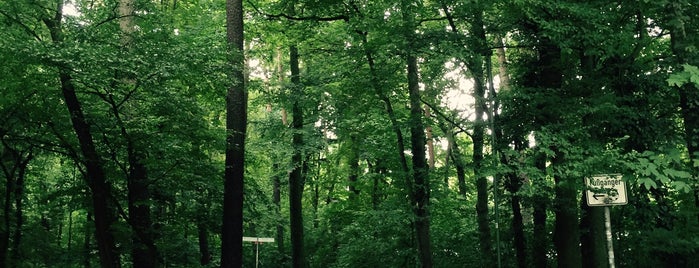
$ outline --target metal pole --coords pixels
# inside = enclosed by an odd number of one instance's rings
[[[259,241],[257,242],[255,242],[256,248],[256,266],[254,267],[258,268],[259,264],[259,243],[260,245]]]
[[[611,223],[610,210],[609,206],[605,206],[604,208],[605,218],[605,222],[606,234],[608,251],[609,267],[611,268],[615,268],[614,252],[612,234],[611,227]]]

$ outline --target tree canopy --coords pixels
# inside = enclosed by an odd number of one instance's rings
[[[430,267],[690,267],[699,261],[699,30],[699,7],[691,0],[628,1],[516,0],[499,1],[409,0],[38,0],[24,1],[0,0],[0,192],[0,267]],[[620,175],[625,184],[628,204],[608,207],[612,233],[606,234],[605,208],[587,205],[585,179],[602,174]],[[274,243],[248,243],[243,237],[274,238]]]

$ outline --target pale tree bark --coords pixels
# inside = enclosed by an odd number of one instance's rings
[[[227,32],[226,39],[228,47],[230,73],[229,74],[230,85],[227,91],[226,100],[226,147],[224,185],[223,212],[221,243],[221,267],[242,267],[243,247],[242,243],[243,231],[243,197],[244,175],[245,145],[247,126],[247,92],[245,86],[245,73],[243,18],[243,9],[242,0],[226,0],[226,22]]]
[[[435,159],[434,142],[432,128],[430,125],[426,125],[425,130],[427,144],[428,158],[428,165],[430,169],[434,169],[435,167]],[[424,111],[425,118],[429,118],[431,117],[430,108],[426,105],[425,104]]]

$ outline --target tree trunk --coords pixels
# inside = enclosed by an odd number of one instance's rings
[[[12,243],[13,241],[12,250],[12,258],[11,263],[17,265],[18,265],[23,258],[20,245],[23,232],[22,233],[24,223],[23,212],[24,182],[28,164],[34,158],[31,150],[25,158],[21,152],[16,155],[20,158],[16,159],[17,170],[15,189],[14,187],[15,219],[14,217],[15,223],[13,236]]]
[[[677,60],[677,65],[688,64],[695,66],[699,66],[699,57],[696,51],[696,45],[698,41],[697,34],[697,29],[688,27],[685,20],[690,16],[687,11],[691,8],[683,5],[684,1],[670,1],[667,7],[668,12],[674,19],[675,23],[670,23],[671,49]],[[699,87],[696,83],[688,82],[679,88],[680,100],[680,106],[684,127],[685,143],[687,147],[689,156],[693,159],[699,157]],[[699,188],[694,188],[694,202],[695,207],[699,208]],[[696,167],[692,169],[694,177],[699,174],[699,171]],[[697,213],[697,219],[699,222],[699,213]]]
[[[118,106],[111,96],[109,96],[112,111],[116,119],[122,135],[126,141],[129,170],[127,175],[128,205],[129,223],[132,229],[132,242],[131,255],[134,268],[145,268],[157,266],[158,260],[158,253],[153,236],[153,232],[150,207],[149,203],[150,199],[149,182],[147,169],[143,162],[145,153],[139,151],[135,143],[134,138],[129,135],[125,124],[122,119]],[[124,51],[128,51],[133,41],[134,24],[133,17],[135,6],[134,0],[119,0],[119,24],[122,35],[121,41]],[[116,77],[132,87],[134,83],[132,77]]]
[[[8,165],[5,165],[6,161],[8,163],[12,161],[11,154],[8,147],[4,146],[0,152],[0,166],[2,169],[5,180],[5,191],[3,201],[2,227],[0,225],[0,266],[5,267],[9,266],[8,254],[10,246],[12,201],[12,195],[14,192],[14,177],[13,175],[14,171],[10,169]],[[0,135],[4,135],[4,133],[0,133]]]
[[[428,166],[431,170],[435,168],[435,159],[434,144],[432,128],[430,125],[426,125],[428,126],[425,126],[425,131],[427,147],[427,152]],[[431,117],[430,108],[426,105],[424,106],[424,110],[425,118],[429,118]]]
[[[243,9],[242,0],[226,0],[226,20],[230,75],[230,86],[227,91],[226,102],[226,146],[223,209],[223,219],[221,241],[221,267],[242,267],[243,247],[242,243],[243,231],[243,198],[244,176],[245,144],[247,125],[247,94],[244,82],[245,77],[244,72],[245,61],[244,56]]]
[[[82,263],[83,267],[88,268],[92,267],[91,262],[91,241],[92,227],[91,223],[93,222],[91,211],[87,211],[85,219],[83,238],[82,257]]]
[[[426,141],[425,130],[423,122],[423,114],[422,105],[420,97],[419,80],[417,57],[415,54],[416,48],[412,46],[416,38],[414,32],[416,27],[414,18],[415,14],[412,9],[412,5],[405,0],[401,2],[401,12],[403,23],[404,38],[407,44],[405,48],[407,69],[407,74],[410,105],[410,124],[412,163],[413,188],[411,190],[412,195],[411,206],[413,207],[415,218],[414,222],[419,256],[421,267],[432,267],[433,265],[430,236],[430,226],[429,203],[430,196],[429,169],[425,153],[426,149]]]
[[[413,199],[415,212],[415,224],[419,254],[422,267],[432,267],[432,257],[429,228],[430,228],[429,204],[430,192],[428,166],[425,155],[426,145],[426,139],[422,119],[423,113],[421,108],[421,104],[418,80],[417,58],[409,53],[407,58],[408,72],[409,95],[411,107],[410,112],[410,119],[411,145],[414,186],[413,193]]]
[[[591,207],[587,205],[585,195],[582,195],[581,204],[580,236],[582,263],[582,267],[596,267],[603,268],[608,267],[608,254],[605,234],[606,230],[604,225],[605,223],[604,211],[603,207]]]
[[[101,267],[120,267],[119,254],[117,250],[111,228],[117,220],[113,206],[109,200],[111,193],[111,187],[107,181],[102,162],[93,141],[93,137],[74,87],[73,81],[68,69],[61,66],[59,70],[59,80],[66,107],[70,115],[72,125],[77,137],[86,168],[88,182],[91,192],[95,225],[95,231]],[[62,16],[63,1],[57,1],[56,12],[53,18],[44,18],[44,22],[49,30],[53,43],[58,44],[63,42],[62,21]]]
[[[358,139],[355,134],[350,134],[349,149],[348,161],[349,171],[348,181],[349,185],[349,196],[350,202],[354,204],[358,197],[360,192],[357,187],[357,183],[359,175],[359,154]]]
[[[208,265],[212,259],[211,253],[209,249],[208,230],[207,224],[201,218],[197,224],[198,242],[200,257],[200,265],[204,266]]]
[[[547,228],[547,208],[549,201],[548,194],[545,193],[541,194],[537,194],[533,196],[533,226],[532,253],[532,258],[534,267],[548,267],[548,251],[550,242]],[[533,183],[542,185],[546,184],[545,179],[547,158],[543,152],[538,152],[535,162],[536,167],[542,175],[532,179],[537,181]]]
[[[582,263],[579,238],[578,203],[576,178],[570,177],[563,177],[558,174],[554,174],[555,188],[555,200],[553,207],[556,217],[554,233],[554,243],[557,253],[558,267],[566,267],[570,268],[581,267]],[[539,51],[539,61],[538,65],[541,69],[539,86],[544,90],[553,90],[560,89],[562,85],[561,54],[561,50],[548,39],[543,38],[542,45]],[[549,149],[555,153],[551,164],[554,168],[563,164],[565,159],[563,152],[555,145],[551,145]],[[554,116],[550,118],[545,118],[539,123],[543,126],[551,126],[558,127],[561,119]]]
[[[514,244],[517,262],[517,267],[523,268],[527,267],[526,252],[526,245],[523,221],[520,202],[520,197],[516,193],[512,194],[510,202],[513,215],[512,222],[511,221],[514,240]]]
[[[454,136],[454,132],[452,128],[448,127],[445,123],[441,123],[440,127],[445,134],[448,144],[449,149],[448,152],[448,157],[450,157],[454,163],[457,175],[457,182],[458,190],[459,194],[465,197],[467,193],[466,180],[465,169],[466,171],[466,165],[464,161],[459,147]]]
[[[558,267],[565,268],[582,267],[582,263],[580,247],[577,205],[577,198],[575,185],[571,185],[570,178],[563,178],[558,175],[554,175],[555,185],[556,202],[554,204],[554,210],[556,218],[554,230],[554,243],[557,253]],[[554,160],[554,165],[560,163],[559,160]]]
[[[473,96],[475,100],[475,119],[472,136],[473,146],[473,169],[476,179],[476,186],[477,194],[476,209],[478,221],[480,247],[484,266],[492,266],[494,253],[488,212],[488,182],[483,169],[485,124],[484,115],[487,109],[485,98],[485,91],[486,87],[484,79],[483,62],[483,57],[489,55],[485,41],[485,33],[483,28],[482,11],[474,11],[474,21],[470,27],[475,39],[470,42],[474,50],[479,54],[466,61],[467,66],[473,76],[474,82],[474,89]]]
[[[474,89],[473,96],[475,100],[475,119],[472,136],[473,146],[473,154],[472,159],[473,165],[473,169],[476,179],[476,186],[477,194],[476,209],[479,234],[479,241],[481,253],[484,257],[482,260],[482,266],[493,266],[493,246],[489,223],[488,208],[488,195],[487,191],[488,185],[487,179],[483,174],[482,168],[484,157],[484,146],[485,124],[483,117],[487,109],[485,99],[485,76],[483,68],[483,58],[491,55],[490,51],[486,44],[487,44],[483,22],[483,12],[482,8],[475,5],[472,12],[473,20],[470,26],[471,36],[468,44],[475,54],[464,62],[469,70],[474,81]],[[460,33],[448,8],[444,2],[440,2],[442,10],[445,13],[452,31]]]
[[[275,211],[279,218],[276,225],[276,239],[275,241],[277,245],[277,249],[279,256],[284,256],[284,228],[283,223],[281,219],[281,180],[279,175],[275,174],[273,177],[273,195],[272,197]],[[279,170],[279,165],[275,163],[273,166],[273,171]]]
[[[292,127],[294,132],[292,138],[293,153],[291,161],[292,169],[289,175],[290,228],[292,267],[301,268],[306,267],[304,248],[304,231],[303,222],[302,199],[305,178],[303,176],[303,147],[304,143],[303,136],[303,112],[301,102],[303,95],[303,90],[300,81],[299,58],[297,46],[290,46],[290,62],[291,78],[292,94],[294,97],[292,107]]]
[[[384,104],[387,116],[388,116],[391,123],[392,130],[396,136],[396,149],[403,174],[406,189],[412,189],[412,182],[409,180],[408,175],[410,171],[405,153],[405,146],[403,134],[389,97],[383,91],[374,60],[372,51],[368,47],[368,40],[367,38],[368,32],[359,32],[362,38],[362,43],[367,61],[368,66],[370,70],[371,84],[377,95]]]
[[[280,166],[276,161],[278,161],[276,158],[273,166],[273,194],[272,198],[275,206],[275,210],[276,214],[279,218],[276,225],[276,240],[277,248],[280,264],[284,263],[286,259],[284,240],[284,223],[282,219],[281,208],[281,176],[276,172],[280,170]],[[283,85],[284,83],[283,54],[281,49],[277,48],[276,50],[277,54],[277,72],[279,85]],[[283,126],[288,126],[286,110],[281,107],[281,122]]]

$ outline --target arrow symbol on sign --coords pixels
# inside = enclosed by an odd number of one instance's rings
[[[605,197],[608,195],[604,194],[594,194],[593,197],[595,200],[598,200],[598,197]]]

